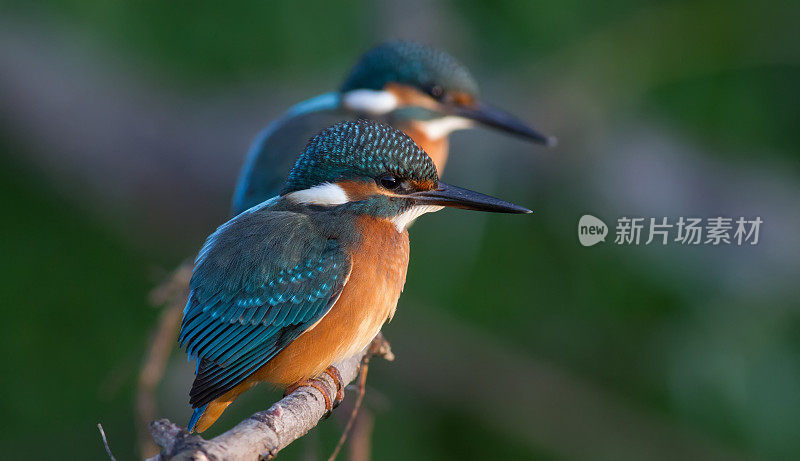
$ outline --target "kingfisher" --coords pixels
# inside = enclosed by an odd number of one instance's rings
[[[384,122],[402,130],[428,153],[441,176],[448,158],[449,133],[479,124],[517,135],[537,143],[552,146],[556,144],[556,138],[542,134],[508,113],[481,102],[477,84],[468,70],[450,54],[410,41],[392,41],[377,46],[361,56],[338,91],[327,93],[299,103],[263,130],[251,146],[240,174],[233,198],[232,215],[237,214],[277,194],[294,161],[293,153],[298,151],[297,143],[304,142],[322,126],[316,125],[319,121],[367,118]]]
[[[501,213],[531,213],[528,209],[499,199],[443,183],[431,158],[406,133],[371,120],[344,121],[325,129],[310,140],[291,171],[279,195],[253,207],[230,219],[209,236],[196,259],[178,341],[198,367],[189,395],[194,412],[188,425],[190,431],[204,432],[240,394],[261,381],[286,388],[286,394],[301,386],[314,386],[322,392],[328,411],[344,397],[341,378],[333,364],[364,349],[393,315],[406,278],[409,255],[408,225],[421,215],[449,207]],[[337,382],[337,396],[329,396],[316,379],[325,372]]]

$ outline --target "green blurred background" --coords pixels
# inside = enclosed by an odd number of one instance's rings
[[[0,184],[3,215],[0,274],[2,363],[0,452],[10,460],[57,454],[68,459],[105,459],[95,424],[102,421],[117,459],[138,459],[134,421],[134,394],[138,370],[159,311],[147,304],[148,291],[201,244],[226,215],[233,184],[247,147],[259,129],[295,102],[335,88],[361,52],[388,38],[414,39],[449,51],[473,70],[485,97],[560,138],[561,145],[551,152],[483,129],[453,135],[448,182],[503,196],[537,211],[528,219],[447,211],[423,219],[412,229],[413,260],[397,316],[384,330],[398,358],[393,364],[377,361],[371,366],[367,405],[374,417],[373,459],[790,459],[800,457],[800,238],[800,143],[797,131],[800,118],[800,3],[793,1],[511,1],[248,2],[5,0],[0,17]],[[575,224],[587,212],[613,223],[618,216],[760,216],[764,221],[759,245],[714,247],[578,245]],[[186,402],[192,371],[177,347],[159,391],[160,414],[184,424],[190,413]],[[280,455],[282,459],[326,459],[341,430],[342,418],[332,418]],[[208,434],[218,433],[274,401],[278,394],[259,388],[238,401]]]

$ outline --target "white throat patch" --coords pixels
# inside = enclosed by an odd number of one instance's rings
[[[424,214],[441,210],[444,206],[432,205],[415,205],[395,217],[391,218],[392,223],[394,224],[398,232],[402,233],[415,219]]]
[[[437,140],[447,136],[454,131],[470,128],[475,125],[472,120],[462,117],[451,115],[442,117],[427,121],[416,121],[418,125],[428,138],[435,140]]]
[[[395,109],[398,105],[398,101],[395,95],[389,91],[362,89],[356,89],[348,92],[344,94],[342,100],[345,107],[353,111],[366,113],[372,115],[380,115],[385,114]]]
[[[338,185],[334,183],[325,183],[306,189],[289,193],[285,197],[288,199],[300,204],[304,204],[326,206],[340,205],[348,202],[349,199],[345,191]]]

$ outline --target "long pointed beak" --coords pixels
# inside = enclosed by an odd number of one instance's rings
[[[553,147],[557,145],[557,139],[552,136],[545,135],[530,127],[513,115],[500,109],[495,108],[482,103],[477,103],[471,106],[446,105],[447,110],[454,115],[466,118],[494,128],[526,138],[549,147]]]
[[[435,205],[489,212],[522,214],[533,213],[528,209],[500,199],[476,192],[439,182],[436,190],[416,192],[409,195],[417,204],[424,205]]]

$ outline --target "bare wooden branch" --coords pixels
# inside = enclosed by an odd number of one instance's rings
[[[371,459],[372,445],[372,437],[374,426],[374,416],[369,407],[362,407],[357,416],[350,438],[348,450],[348,461],[368,461]]]
[[[101,436],[102,441],[106,452],[108,456],[111,461],[116,461],[116,459],[111,450],[104,430],[101,423],[97,423],[97,427]]]
[[[150,292],[149,296],[149,300],[152,306],[158,307],[164,305],[185,305],[189,291],[189,286],[194,266],[192,259],[187,259],[177,268],[172,272],[168,278]]]
[[[324,396],[317,389],[305,385],[271,406],[268,410],[256,413],[240,423],[230,430],[211,440],[206,440],[198,435],[190,434],[183,428],[165,419],[153,421],[150,426],[155,443],[164,448],[161,453],[147,461],[186,460],[261,460],[272,459],[281,450],[316,426],[326,412]],[[345,386],[356,378],[362,359],[366,356],[380,356],[387,360],[394,360],[389,343],[379,334],[367,349],[339,363],[335,364],[340,372]],[[319,379],[331,396],[336,394],[336,385],[328,375],[324,374]]]
[[[145,457],[153,456],[159,452],[159,448],[153,442],[149,432],[149,423],[158,415],[156,393],[157,388],[163,377],[168,360],[173,350],[181,317],[181,311],[186,302],[193,265],[190,261],[186,261],[173,272],[167,280],[151,292],[150,301],[153,306],[165,306],[160,316],[159,321],[152,335],[151,343],[140,370],[137,388],[136,405],[137,418],[136,419],[138,442],[140,454]]]
[[[369,368],[369,363],[370,355],[366,354],[362,359],[358,377],[358,394],[347,423],[333,452],[328,459],[328,461],[334,461],[347,440],[350,431],[356,419],[364,399],[366,388],[366,380]]]

